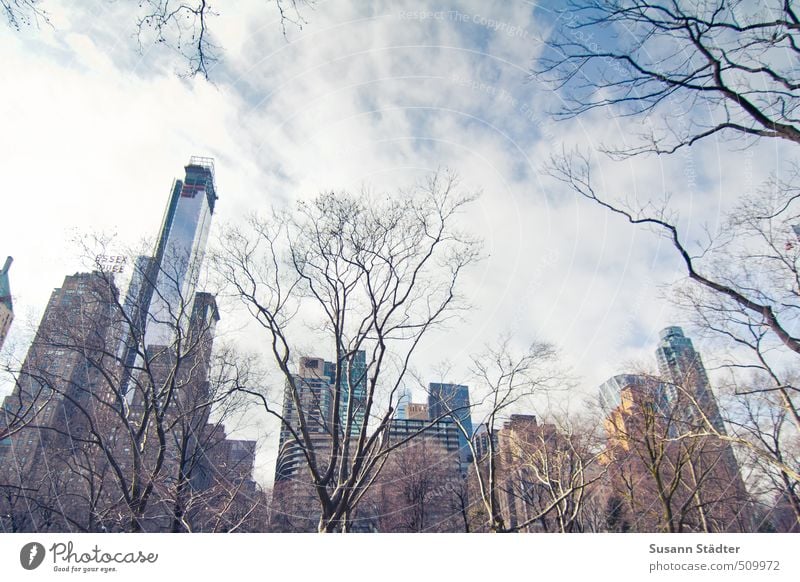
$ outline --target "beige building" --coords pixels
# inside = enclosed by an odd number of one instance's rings
[[[14,317],[12,301],[8,276],[8,272],[13,259],[8,256],[3,267],[0,271],[0,349],[5,340]]]
[[[407,418],[410,420],[430,420],[429,413],[429,408],[427,404],[423,403],[409,403],[407,407]]]

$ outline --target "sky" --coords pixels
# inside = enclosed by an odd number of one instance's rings
[[[219,198],[212,234],[254,212],[289,205],[323,191],[369,189],[391,193],[442,167],[458,172],[464,189],[483,192],[463,223],[484,241],[486,258],[468,273],[462,289],[474,307],[466,319],[425,343],[417,364],[423,375],[444,359],[456,370],[465,370],[467,356],[505,331],[521,346],[535,338],[556,344],[577,378],[574,398],[594,398],[597,386],[635,360],[652,364],[660,328],[686,323],[665,298],[669,286],[685,277],[668,241],[644,229],[637,229],[569,191],[541,171],[550,154],[576,146],[593,153],[598,184],[610,197],[643,203],[669,196],[671,208],[690,237],[720,228],[722,214],[766,178],[775,167],[775,143],[750,148],[742,163],[741,145],[708,141],[680,155],[612,162],[596,151],[600,144],[621,144],[636,128],[601,111],[569,122],[552,121],[560,96],[529,76],[553,17],[547,8],[522,0],[504,2],[322,1],[303,11],[302,29],[289,24],[284,37],[276,8],[263,0],[219,4],[210,27],[221,54],[208,79],[180,76],[185,63],[164,45],[137,47],[133,3],[88,0],[80,3],[46,0],[52,24],[15,31],[0,26],[2,138],[0,142],[0,255],[14,256],[10,279],[17,317],[5,352],[23,352],[51,292],[69,274],[85,270],[74,241],[94,232],[115,235],[120,249],[156,236],[171,186],[192,154],[214,157]],[[259,474],[265,482],[274,466],[275,435],[263,438]],[[222,334],[237,334],[248,322],[230,304],[220,323]],[[258,421],[247,421],[239,432],[247,437],[264,428]]]

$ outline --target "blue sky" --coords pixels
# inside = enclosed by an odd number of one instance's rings
[[[601,112],[568,122],[553,122],[549,114],[560,97],[527,77],[548,25],[546,14],[529,2],[366,2],[327,1],[304,13],[308,23],[282,37],[276,9],[261,0],[221,4],[211,26],[215,42],[225,48],[220,63],[211,72],[213,82],[178,77],[182,62],[158,46],[137,53],[129,3],[88,0],[82,3],[46,1],[54,26],[0,34],[3,138],[0,142],[0,169],[4,182],[0,254],[16,257],[10,276],[17,314],[9,349],[22,350],[52,290],[66,275],[84,269],[68,239],[89,231],[116,232],[122,247],[155,235],[171,183],[192,154],[216,157],[219,204],[214,227],[238,222],[249,212],[285,205],[325,190],[369,188],[391,192],[442,166],[458,171],[465,188],[484,192],[464,224],[485,239],[487,258],[469,274],[464,287],[475,308],[467,320],[431,340],[418,363],[423,373],[445,359],[462,370],[467,357],[500,332],[511,330],[521,344],[535,337],[556,343],[580,378],[576,397],[594,396],[597,386],[632,360],[652,362],[659,329],[683,322],[663,296],[665,286],[684,276],[665,239],[628,225],[571,193],[541,173],[549,153],[577,145],[591,152],[601,143],[618,143],[636,129]],[[775,143],[753,148],[751,164],[734,163],[739,154],[722,141],[693,148],[689,155],[611,163],[596,153],[598,184],[615,198],[644,201],[671,195],[671,206],[689,232],[699,234],[705,225],[715,230],[720,215],[744,189],[755,189],[775,166]],[[222,314],[222,331],[231,335],[247,324],[233,306]]]

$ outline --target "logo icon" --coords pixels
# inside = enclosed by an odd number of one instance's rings
[[[43,545],[37,542],[30,542],[23,546],[20,552],[20,562],[23,568],[27,570],[33,570],[40,566],[45,557],[45,549]]]

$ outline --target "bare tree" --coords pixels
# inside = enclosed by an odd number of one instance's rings
[[[533,74],[559,90],[564,100],[556,115],[564,119],[606,107],[615,114],[641,121],[645,129],[636,145],[606,147],[606,151],[619,158],[645,153],[671,153],[711,136],[772,137],[800,144],[797,109],[800,104],[800,77],[794,62],[800,52],[800,22],[792,0],[771,0],[755,4],[747,1],[709,0],[685,3],[677,0],[573,0],[560,10],[553,33],[546,41],[546,47]]]
[[[456,227],[457,216],[476,196],[459,194],[456,177],[442,172],[395,197],[325,193],[308,202],[300,202],[294,212],[274,212],[269,218],[251,218],[248,230],[227,229],[220,246],[226,250],[215,257],[216,268],[229,283],[266,334],[267,342],[283,385],[277,394],[253,389],[248,391],[260,400],[265,413],[280,422],[285,453],[296,452],[319,505],[318,529],[322,532],[347,530],[350,516],[392,450],[404,442],[389,442],[388,433],[400,388],[422,339],[433,329],[456,317],[464,306],[458,291],[464,269],[478,258],[478,241]],[[333,356],[329,370],[302,351],[303,336],[310,336]],[[298,359],[306,372],[293,368]],[[308,318],[306,326],[299,325],[302,317]]]
[[[699,421],[698,415],[709,414],[708,409],[699,403],[691,387],[673,385],[652,375],[625,376],[630,381],[621,390],[619,405],[608,413],[606,420],[608,444],[605,456],[614,493],[612,497],[623,502],[626,508],[623,519],[633,531],[681,532],[686,531],[750,531],[749,500],[739,477],[739,467],[727,444],[704,430],[707,423],[718,424],[709,418]],[[619,501],[616,511],[620,512]]]
[[[4,14],[9,26],[18,31],[23,27],[41,23],[48,23],[49,21],[47,14],[41,7],[41,0],[0,0],[0,9]]]
[[[800,292],[797,264],[799,258],[796,168],[784,179],[770,181],[756,196],[741,200],[723,221],[724,227],[697,250],[693,250],[678,229],[676,220],[663,205],[637,209],[610,202],[596,192],[591,177],[591,165],[588,157],[575,153],[554,158],[550,167],[551,173],[571,186],[575,191],[633,223],[652,227],[668,235],[687,269],[690,282],[676,286],[673,298],[693,319],[696,327],[707,338],[719,340],[730,349],[720,365],[730,372],[728,383],[732,398],[724,419],[732,430],[730,434],[712,422],[706,422],[705,430],[754,455],[767,473],[776,475],[783,484],[781,488],[796,515],[798,473],[797,456],[787,455],[800,430],[796,363],[800,348],[795,332]]]
[[[699,3],[653,2],[646,0],[602,0],[595,2],[574,2],[562,15],[564,20],[547,43],[549,48],[535,74],[556,84],[567,104],[559,115],[569,117],[602,107],[619,116],[646,118],[645,126],[661,123],[640,139],[640,144],[626,149],[605,148],[611,155],[626,156],[649,152],[669,153],[721,132],[755,138],[772,137],[800,143],[796,114],[800,96],[796,69],[787,55],[797,54],[800,28],[792,1],[762,3],[757,7],[745,2],[708,1]],[[729,270],[719,270],[719,263],[707,267],[701,259],[728,244],[733,237],[710,241],[695,253],[664,204],[651,203],[638,208],[628,207],[597,191],[592,181],[590,158],[579,153],[565,153],[550,160],[549,173],[570,186],[574,191],[634,224],[648,226],[670,238],[691,280],[735,303],[762,321],[790,350],[800,354],[800,343],[791,331],[791,310],[764,283],[749,272],[738,277]],[[792,221],[796,171],[792,170],[789,180],[777,188],[781,196],[766,214],[749,214],[748,221],[760,216],[764,221],[783,222]],[[782,252],[770,254],[774,260],[762,261],[758,252],[742,259],[763,268],[766,262],[793,271]],[[748,224],[738,222],[736,233],[750,236]],[[763,238],[761,246],[772,247],[775,242]],[[681,104],[691,108],[688,112],[674,109]],[[625,34],[607,35],[622,30]]]
[[[218,15],[209,0],[141,0],[130,17],[135,18],[136,36],[140,51],[151,46],[162,46],[176,52],[185,64],[187,76],[201,75],[208,80],[214,65],[219,61],[223,48],[213,42],[212,21]],[[5,14],[8,25],[17,30],[29,25],[50,22],[41,0],[0,0],[0,10]],[[287,24],[301,28],[306,23],[302,10],[312,8],[315,0],[272,0],[278,11],[282,33],[287,35]]]
[[[720,359],[720,368],[728,372],[726,385],[729,406],[725,418],[732,431],[724,434],[708,422],[707,430],[733,443],[751,457],[754,467],[774,485],[778,495],[787,499],[797,520],[800,516],[797,489],[800,478],[800,466],[795,444],[800,433],[800,416],[798,409],[797,366],[794,351],[787,352],[784,344],[762,317],[729,298],[702,287],[683,285],[676,289],[675,301],[692,315],[696,327],[708,338],[730,347],[728,355]],[[787,325],[792,327],[798,303],[797,243],[792,212],[794,194],[788,184],[776,184],[774,188],[764,188],[757,197],[742,201],[728,219],[727,242],[713,257],[719,270],[731,282],[769,302]]]
[[[461,488],[460,460],[457,453],[449,452],[439,443],[423,435],[391,453],[374,486],[375,505],[379,532],[430,532],[453,531],[459,521],[453,518],[453,509],[456,505],[456,494]]]
[[[467,492],[476,493],[477,500],[469,499],[473,509],[469,514],[479,513],[478,523],[468,528],[494,532],[520,531],[539,516],[519,520],[510,514],[508,500],[505,495],[509,472],[513,472],[510,434],[521,425],[523,430],[539,429],[534,416],[513,414],[532,406],[533,397],[545,395],[549,391],[565,388],[569,380],[559,363],[555,348],[548,343],[535,341],[522,350],[516,349],[510,336],[505,335],[479,353],[471,356],[474,385],[471,392],[475,400],[473,407],[480,420],[473,436],[454,408],[449,416],[466,438],[471,452],[472,466],[468,476]],[[472,521],[465,514],[465,524]]]
[[[222,408],[222,417],[234,405],[230,398],[239,382],[247,382],[247,365],[228,350],[212,355],[213,330],[218,316],[214,299],[209,293],[189,293],[174,274],[167,257],[156,270],[152,261],[138,262],[134,276],[150,294],[137,292],[135,284],[125,301],[121,299],[112,273],[97,259],[94,272],[73,275],[52,297],[18,377],[14,391],[4,406],[19,402],[32,413],[26,427],[14,434],[4,455],[3,486],[18,491],[40,517],[30,525],[36,530],[135,531],[181,529],[190,488],[197,487],[194,473],[199,459],[208,453],[218,425],[208,421],[212,408]],[[157,329],[158,344],[149,341],[149,332]],[[91,252],[91,257],[101,257],[107,253]]]
[[[754,139],[772,137],[795,143],[800,142],[796,113],[800,87],[791,55],[797,55],[800,27],[792,1],[753,3],[712,0],[699,3],[655,2],[647,0],[604,0],[588,2],[576,1],[564,11],[535,74],[555,84],[566,101],[560,117],[573,117],[601,107],[618,116],[641,118],[649,129],[636,146],[605,148],[613,156],[628,156],[646,153],[670,153],[720,133]],[[759,360],[758,348],[775,348],[775,340],[795,354],[800,353],[800,341],[794,332],[797,303],[797,167],[790,167],[783,178],[773,180],[757,197],[744,199],[728,216],[723,229],[698,247],[678,227],[677,217],[663,202],[651,201],[637,207],[615,201],[613,196],[598,192],[591,176],[592,160],[578,152],[565,152],[552,158],[547,171],[574,191],[633,224],[649,227],[669,239],[684,265],[689,279],[703,289],[687,302],[706,328],[748,348]],[[783,407],[796,424],[798,418],[790,388],[776,378]]]
[[[570,533],[592,530],[585,525],[585,508],[587,499],[593,494],[593,487],[604,475],[604,469],[599,462],[603,449],[600,445],[599,425],[562,418],[556,422],[539,424],[532,430],[510,430],[501,436],[500,444],[507,449],[507,475],[502,487],[510,506],[514,506],[519,514],[520,530]]]

